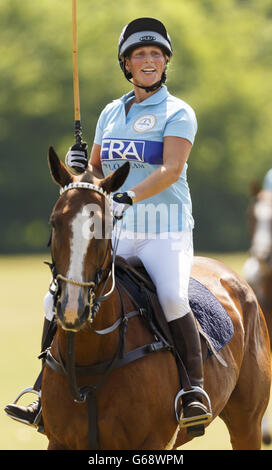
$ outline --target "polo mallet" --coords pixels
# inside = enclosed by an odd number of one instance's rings
[[[79,85],[78,70],[77,44],[77,19],[76,0],[72,0],[72,25],[73,47],[73,80],[74,102],[74,122],[75,132],[76,144],[81,144],[82,138],[82,133],[80,113]]]

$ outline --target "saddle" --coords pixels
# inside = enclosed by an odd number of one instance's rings
[[[133,302],[137,304],[138,307],[145,309],[145,315],[148,321],[152,320],[168,344],[173,345],[172,337],[161,306],[157,296],[156,289],[144,266],[138,257],[131,257],[126,260],[119,256],[116,256],[115,265],[116,271],[115,271],[117,278],[132,296]]]
[[[213,354],[223,366],[227,367],[226,363],[218,352],[231,338],[233,334],[233,324],[228,314],[219,302],[217,298],[204,286],[193,278],[190,278],[189,291],[189,300],[191,308],[195,316],[198,329],[202,341],[203,359],[205,360]],[[156,289],[143,264],[138,257],[131,257],[126,260],[116,255],[115,268],[116,277],[131,295],[135,304],[146,310],[146,317],[156,328],[165,341],[174,349],[174,342],[162,308],[158,299]]]

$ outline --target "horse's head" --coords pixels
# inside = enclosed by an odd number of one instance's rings
[[[58,288],[58,294],[56,298],[56,314],[63,328],[69,331],[78,331],[89,317],[90,311],[90,295],[96,288],[110,261],[111,255],[110,245],[112,222],[109,197],[110,193],[116,191],[124,183],[129,171],[129,162],[123,165],[104,179],[98,179],[89,171],[85,172],[83,176],[73,176],[57,156],[52,146],[49,150],[49,166],[53,180],[61,187],[61,195],[54,207],[50,219],[52,227],[51,250],[54,269],[53,271]]]
[[[250,208],[250,212],[252,232],[251,255],[260,261],[266,263],[271,263],[272,249],[272,192],[267,190],[260,190],[255,196],[254,201]]]

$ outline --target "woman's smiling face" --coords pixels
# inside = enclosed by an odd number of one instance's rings
[[[142,46],[144,47],[139,47],[133,50],[130,56],[125,59],[125,64],[127,71],[131,73],[133,78],[133,83],[144,86],[151,86],[160,80],[163,73],[166,67],[167,60],[165,55],[159,47],[155,46]]]

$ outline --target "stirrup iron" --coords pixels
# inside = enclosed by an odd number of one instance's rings
[[[175,411],[176,419],[180,427],[181,428],[185,428],[193,426],[198,426],[210,423],[212,419],[212,412],[210,399],[208,395],[202,388],[197,386],[193,386],[192,389],[186,390],[183,389],[179,391],[175,398]],[[196,392],[204,396],[208,406],[208,411],[206,414],[184,418],[183,416],[181,419],[177,411],[179,399],[188,394],[196,393]]]
[[[29,426],[37,428],[38,433],[39,432],[44,433],[44,429],[42,425],[40,427],[39,423],[41,418],[42,411],[42,407],[40,405],[40,409],[33,423],[31,423],[26,420],[18,418],[6,412],[8,416],[16,421],[29,425]],[[16,405],[20,398],[24,395],[28,393],[32,393],[36,395],[41,399],[41,391],[36,391],[38,390],[33,389],[33,387],[28,387],[19,393],[17,397],[15,399],[12,404]]]

